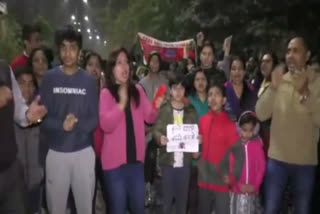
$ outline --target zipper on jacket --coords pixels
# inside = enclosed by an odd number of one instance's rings
[[[245,148],[246,158],[246,184],[249,184],[249,167],[248,152],[248,144],[245,144]]]
[[[211,131],[212,129],[213,123],[215,119],[213,115],[211,119],[210,117],[210,122],[208,136],[208,149],[206,155],[206,159],[208,162],[209,158],[209,154],[211,145],[210,144],[211,140],[210,140],[212,135]]]

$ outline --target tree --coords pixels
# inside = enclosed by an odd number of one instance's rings
[[[44,16],[39,15],[35,20],[34,23],[40,27],[41,31],[42,39],[46,42],[44,42],[47,47],[53,47],[54,45],[54,30],[52,26]]]
[[[319,25],[316,21],[320,19],[319,7],[319,3],[313,3],[309,1],[295,0],[291,1],[281,0],[230,0],[226,1],[222,0],[165,0],[161,1],[151,0],[134,0],[130,1],[122,0],[121,8],[112,0],[105,9],[100,10],[99,17],[100,23],[104,25],[111,45],[110,47],[122,45],[128,46],[135,42],[135,37],[137,32],[141,31],[162,40],[178,40],[193,37],[200,30],[204,31],[208,38],[216,43],[216,46],[221,46],[223,39],[228,35],[233,34],[233,52],[238,53],[244,50],[254,50],[273,49],[281,55],[287,38],[294,32],[301,32],[306,35],[310,40],[314,40],[320,35]]]
[[[113,6],[113,1],[110,1],[106,8],[98,9],[96,13],[99,24],[105,26],[105,31],[111,48],[121,45],[122,46],[128,47],[136,42],[136,34],[140,31],[162,40],[175,40],[179,38],[177,36],[180,29],[175,19],[176,14],[183,1],[179,0],[175,1],[169,0],[164,0],[160,1],[154,0],[134,0],[132,1],[128,1],[128,4],[123,3],[122,8]]]
[[[188,25],[193,26],[198,25],[205,32],[209,39],[220,42],[227,36],[231,34],[233,35],[233,50],[239,51],[245,48],[254,48],[278,47],[274,43],[281,41],[283,37],[286,37],[288,27],[287,26],[287,12],[288,6],[285,1],[280,1],[244,0],[239,1],[232,0],[228,1],[218,0],[213,1],[207,0],[192,0],[186,10],[181,14],[180,21]]]
[[[314,43],[315,47],[319,47],[320,26],[318,21],[320,18],[320,2],[309,0],[295,0],[291,1],[281,0],[231,0],[227,1],[219,0],[191,0],[183,12],[178,15],[179,26],[186,31],[185,34],[195,34],[194,29],[200,29],[204,31],[209,39],[221,43],[226,36],[233,34],[233,52],[240,52],[245,49],[261,50],[266,49],[271,49],[276,51],[279,55],[283,53],[284,47],[289,36],[295,33],[301,34]]]
[[[3,17],[4,21],[4,27],[6,32],[3,38],[0,39],[0,58],[5,60],[9,63],[17,56],[23,51],[22,31],[22,27],[17,21],[15,16],[9,14]],[[51,47],[53,46],[54,38],[54,33],[53,29],[45,17],[39,15],[33,22],[40,26],[43,39],[46,46]]]
[[[0,58],[5,60],[6,62],[11,63],[11,62],[17,55],[21,54],[21,53],[23,49],[23,43],[21,39],[21,27],[16,21],[14,17],[9,15],[6,15],[3,17],[4,21],[4,26],[6,33],[4,37],[0,39]]]

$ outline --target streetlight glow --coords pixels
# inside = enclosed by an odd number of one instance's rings
[[[88,33],[91,33],[91,31],[89,27],[87,30]]]
[[[92,36],[89,36],[89,40],[92,40]]]
[[[77,22],[72,23],[75,25],[77,25]]]
[[[75,15],[72,15],[71,18],[73,20],[77,19],[76,18]]]
[[[98,34],[96,37],[97,40],[100,40],[100,36]]]
[[[81,25],[80,21],[79,23],[78,21],[78,25]]]
[[[82,29],[78,28],[78,32],[81,32],[81,30]]]
[[[89,21],[89,20],[88,16],[85,16],[84,19],[85,21]]]
[[[83,2],[87,4],[88,2],[88,0],[83,0]]]

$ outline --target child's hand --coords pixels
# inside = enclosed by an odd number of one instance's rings
[[[199,144],[202,144],[202,139],[203,141],[202,135],[198,135],[197,139],[199,140]]]
[[[254,187],[253,186],[248,184],[245,184],[240,186],[240,190],[244,193],[250,193],[254,192]]]
[[[160,96],[162,97],[158,97],[155,101],[155,107],[156,109],[160,109],[161,105],[164,103],[165,97],[166,96]]]
[[[230,177],[228,175],[224,175],[223,178],[224,183],[228,184],[229,186],[230,182]]]
[[[194,159],[198,159],[199,158],[201,153],[199,152],[194,152],[196,153],[192,153],[193,160]]]
[[[167,145],[168,141],[168,138],[165,136],[161,136],[160,139],[160,144],[163,146]]]

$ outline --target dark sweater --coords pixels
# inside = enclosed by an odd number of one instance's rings
[[[8,102],[6,106],[0,108],[0,164],[0,172],[5,170],[13,163],[16,158],[17,148],[15,140],[14,127],[14,104],[13,99]],[[11,90],[11,83],[10,70],[8,66],[0,60],[0,86],[8,86]]]
[[[49,71],[48,71],[43,80],[40,90],[41,100],[48,110],[47,115],[42,124],[41,128],[45,135],[48,142],[49,148],[59,152],[74,152],[93,145],[93,132],[97,125],[98,111],[98,95],[97,90],[98,90],[96,82],[88,73],[81,69],[76,73],[72,75],[67,75],[61,71],[61,67],[57,67]],[[63,123],[66,117],[70,113],[72,113],[79,119],[74,129],[70,132],[63,131]]]
[[[134,132],[134,128],[132,115],[130,105],[127,105],[125,109],[126,127],[126,137],[127,155],[127,163],[134,163],[137,161],[136,156],[136,145]]]

